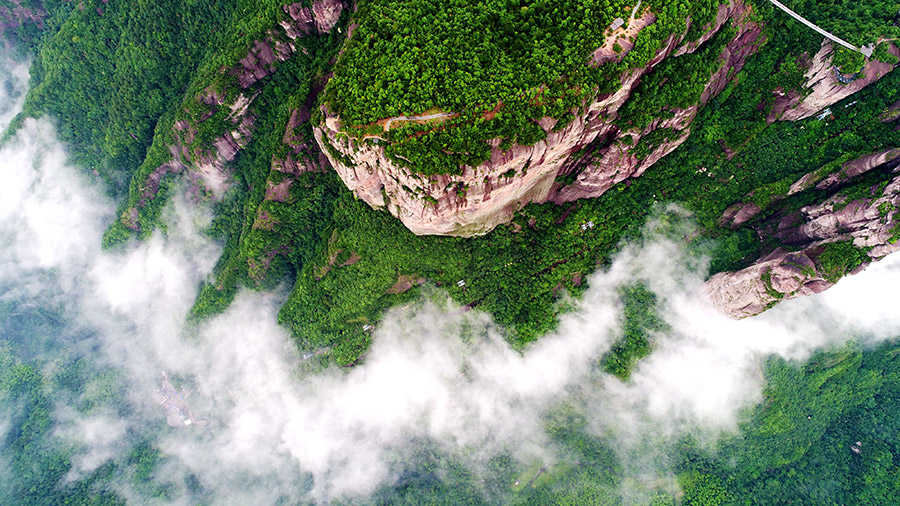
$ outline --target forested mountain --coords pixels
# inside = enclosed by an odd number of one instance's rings
[[[227,311],[241,290],[287,290],[276,319],[315,368],[362,366],[387,309],[431,297],[436,286],[461,308],[486,312],[504,329],[504,338],[517,351],[527,350],[558,325],[588,287],[587,276],[609,265],[626,244],[651,240],[646,220],[660,219],[676,231],[688,220],[692,229],[677,240],[708,265],[706,291],[721,310],[736,318],[756,315],[787,299],[819,292],[900,248],[900,71],[900,1],[783,2],[821,28],[860,47],[873,44],[872,58],[835,45],[764,0],[695,1],[531,0],[180,0],[0,0],[0,45],[17,61],[30,61],[30,81],[24,106],[2,137],[7,144],[35,118],[50,118],[76,166],[118,206],[101,243],[106,252],[125,252],[157,234],[174,235],[164,211],[177,199],[214,210],[204,235],[223,247],[210,276],[201,282],[188,318],[197,326]],[[864,347],[858,337],[842,349],[817,352],[808,362],[767,358],[765,401],[742,415],[739,436],[724,440],[716,454],[686,436],[672,456],[679,493],[659,492],[654,504],[895,504],[898,481],[896,342]],[[13,328],[9,315],[31,310],[11,303],[0,306],[11,345],[0,344],[0,400],[15,408],[2,450],[16,479],[13,497],[22,504],[115,504],[127,501],[111,483],[125,476],[147,497],[175,498],[148,478],[169,461],[148,438],[130,449],[130,458],[68,481],[69,456],[52,441],[49,391],[77,390],[88,375],[79,356],[47,367],[15,352],[30,336],[53,331],[61,316],[35,311],[25,332]],[[534,469],[500,456],[490,462],[497,481],[485,484],[435,446],[416,456],[419,467],[378,490],[374,503],[621,504],[628,477],[608,442],[588,431],[587,414],[564,405],[551,416],[552,442],[570,456],[562,464]],[[624,314],[621,336],[595,363],[596,371],[626,384],[637,363],[654,352],[653,335],[667,330],[652,288],[637,283],[616,293]],[[112,375],[101,397],[123,388]],[[187,483],[186,488],[202,503],[203,486]],[[512,490],[499,482],[530,474]],[[861,454],[845,444],[850,440],[866,440]]]

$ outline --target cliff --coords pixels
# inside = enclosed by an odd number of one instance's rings
[[[782,245],[752,265],[739,271],[715,274],[707,283],[707,293],[713,304],[731,317],[740,318],[759,314],[782,300],[820,292],[832,286],[843,275],[858,272],[868,264],[900,249],[900,176],[893,176],[900,165],[900,149],[891,149],[864,156],[846,163],[833,173],[825,175],[814,172],[801,178],[791,186],[791,195],[815,186],[818,190],[834,189],[851,179],[877,169],[892,175],[886,184],[872,185],[861,197],[853,198],[839,192],[819,203],[806,206],[794,212],[778,213],[757,226],[758,235],[773,239]]]
[[[253,104],[259,93],[255,86],[276,71],[278,65],[306,49],[297,43],[299,38],[327,33],[335,27],[347,3],[341,0],[318,0],[308,7],[296,3],[283,6],[285,18],[263,38],[253,42],[245,55],[235,66],[220,70],[227,83],[206,87],[198,96],[189,98],[172,129],[174,141],[165,148],[171,156],[169,160],[152,168],[138,185],[136,195],[132,194],[130,204],[120,216],[120,222],[129,229],[136,231],[141,230],[140,209],[148,205],[156,196],[165,177],[170,174],[185,173],[195,193],[221,195],[231,182],[230,164],[253,136],[257,119],[253,111]],[[309,110],[316,94],[312,92],[305,104],[294,110],[285,130],[282,140],[284,149],[273,149],[272,168],[285,173],[298,175],[304,172],[322,170],[328,162],[313,146],[295,133],[295,129],[310,118]],[[218,132],[211,141],[197,142],[198,133],[204,123],[217,115],[222,117]]]
[[[875,82],[894,69],[896,65],[879,61],[873,58],[868,60],[859,75],[848,83],[842,82],[832,62],[834,54],[834,44],[825,38],[820,49],[811,60],[804,76],[806,81],[804,94],[794,92],[781,94],[768,117],[769,122],[776,120],[795,121],[810,117],[833,104],[850,96]],[[891,43],[889,53],[896,57],[900,57],[900,50]]]
[[[316,140],[343,181],[359,198],[376,208],[386,208],[416,234],[469,236],[483,234],[508,221],[514,213],[529,203],[562,202],[598,196],[614,185],[628,178],[640,176],[645,170],[674,149],[688,136],[690,124],[700,107],[722,90],[763,42],[760,26],[749,20],[750,6],[739,0],[720,6],[716,19],[708,26],[699,40],[685,42],[686,32],[669,36],[664,47],[644,67],[630,70],[620,76],[620,86],[614,93],[600,95],[575,112],[575,118],[565,127],[557,129],[555,119],[546,116],[537,122],[546,133],[546,138],[530,146],[516,145],[503,151],[498,142],[492,142],[490,159],[476,166],[464,166],[460,175],[423,176],[397,163],[386,155],[383,140],[373,136],[360,138],[349,136],[341,127],[341,119],[324,108],[325,119],[315,127]],[[622,108],[632,97],[642,79],[668,57],[691,53],[720,30],[729,19],[734,23],[737,32],[720,53],[719,63],[694,106],[676,110],[670,118],[654,120],[648,127],[638,130],[622,130],[616,121]],[[620,59],[633,48],[630,39],[655,21],[654,13],[648,11],[608,37],[606,45],[594,53],[592,63],[601,64]],[[642,156],[634,151],[643,138],[656,131],[675,132]],[[557,180],[567,176],[575,181],[567,185]],[[573,155],[590,151],[590,159]],[[617,43],[621,48],[618,53],[609,49]]]

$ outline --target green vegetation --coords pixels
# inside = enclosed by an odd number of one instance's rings
[[[658,20],[640,33],[634,48],[621,63],[590,66],[592,52],[603,44],[605,33],[616,17],[628,18],[635,3],[621,0],[568,0],[560,2],[529,2],[514,0],[482,2],[475,8],[470,2],[433,0],[417,2],[378,0],[362,3],[354,19],[359,23],[326,89],[325,98],[331,109],[340,115],[347,132],[384,118],[417,115],[436,110],[460,114],[437,127],[411,125],[388,132],[390,157],[422,174],[459,173],[461,164],[473,165],[485,160],[491,152],[487,140],[499,138],[506,144],[531,145],[546,135],[534,121],[549,115],[565,125],[597,90],[610,91],[626,69],[644,66],[662,47],[669,34],[684,32],[688,15],[698,27],[714,19],[718,2],[657,1],[643,4]],[[684,79],[689,88],[704,85],[700,80]]]
[[[818,255],[817,260],[822,273],[823,278],[830,282],[836,282],[845,274],[849,272],[870,259],[864,250],[853,245],[853,241],[845,241],[826,244],[822,252]]]
[[[880,0],[861,2],[849,0],[790,0],[783,3],[815,24],[858,47],[875,42],[880,38],[893,39],[900,37],[900,27],[896,23],[899,8],[895,2]],[[789,23],[798,23],[792,19]],[[781,15],[788,16],[782,12],[778,11]]]
[[[229,166],[234,181],[221,202],[210,234],[226,244],[211,281],[203,285],[192,314],[197,319],[224,310],[240,287],[270,288],[286,279],[294,285],[279,317],[304,349],[331,348],[331,358],[342,364],[356,363],[369,344],[363,326],[377,323],[384,309],[417,296],[418,284],[401,291],[402,279],[423,279],[448,291],[457,302],[489,312],[506,327],[515,346],[523,346],[552,328],[564,306],[555,303],[563,292],[578,294],[587,275],[612,257],[622,240],[637,237],[656,203],[677,202],[693,212],[701,233],[690,244],[710,255],[713,272],[737,268],[779,244],[759,240],[754,229],[771,216],[826,198],[829,193],[813,189],[785,198],[786,190],[800,175],[900,143],[891,124],[874,119],[898,99],[899,78],[894,72],[853,97],[853,107],[835,106],[828,121],[767,122],[777,91],[797,89],[803,81],[803,58],[817,51],[821,38],[762,1],[754,5],[768,43],[733,77],[734,83],[701,110],[684,145],[641,176],[597,198],[559,206],[548,204],[527,206],[511,223],[477,239],[414,236],[391,217],[357,201],[332,172],[292,175],[273,169],[273,160],[319,158],[309,121],[292,128],[293,142],[285,144],[285,125],[296,110],[309,111],[317,122],[316,96],[346,35],[307,36],[295,41],[300,50],[247,90],[240,90],[231,68],[286,15],[278,2],[253,3],[223,0],[147,6],[45,4],[50,14],[35,63],[35,78],[25,115],[48,113],[60,118],[62,138],[72,144],[76,160],[102,174],[116,195],[131,187],[105,240],[107,247],[154,232],[166,196],[178,187],[173,173],[149,177],[172,158],[170,147],[182,143],[184,134],[172,127],[184,120],[196,130],[188,150],[193,158],[212,148],[207,144],[231,128],[225,107],[209,106],[202,98],[212,91],[227,104],[242,93],[255,95],[248,113],[254,120],[251,138]],[[336,65],[323,97],[351,129],[385,116],[443,110],[461,113],[454,119],[427,125],[404,122],[392,128],[388,152],[440,173],[484,158],[489,137],[531,143],[544,133],[531,119],[547,114],[569,122],[585,98],[601,91],[626,69],[645,64],[670,34],[683,30],[688,13],[695,21],[686,39],[694,40],[716,12],[717,3],[644,2],[659,19],[635,38],[635,47],[622,62],[594,67],[585,64],[613,18],[630,14],[630,5],[583,2],[567,4],[490,2],[475,10],[454,2],[395,2],[383,0],[361,3],[352,21],[359,25]],[[649,120],[696,103],[734,29],[727,27],[692,53],[667,59],[645,77],[619,119],[623,128],[643,128]],[[748,197],[764,210],[738,230],[723,229],[718,220],[727,207]],[[662,143],[683,135],[674,129],[656,129],[634,149],[645,156]],[[862,191],[884,175],[872,174],[842,191]],[[589,166],[599,146],[587,146],[578,156]],[[279,186],[287,188],[278,200],[266,198],[267,190]],[[148,181],[159,179],[155,196],[147,197]],[[494,120],[480,117],[502,103]],[[847,10],[865,25],[865,11]],[[126,62],[108,69],[116,53]],[[580,167],[559,182],[573,183]],[[888,33],[880,20],[872,30]],[[87,58],[66,59],[80,50]],[[793,6],[806,16],[811,8]]]
[[[729,26],[723,28],[708,42],[695,52],[666,59],[638,85],[632,98],[621,108],[617,122],[622,126],[642,131],[655,119],[673,117],[673,111],[686,108],[697,104],[712,75],[721,65],[720,57],[725,44],[734,37],[735,31]]]
[[[23,116],[50,115],[55,118],[61,139],[74,146],[73,156],[76,162],[99,173],[115,194],[121,195],[132,175],[144,159],[160,117],[171,109],[197,71],[201,61],[213,47],[221,45],[234,3],[227,0],[142,2],[105,2],[95,0],[82,2],[42,2],[50,13],[32,69],[32,88]]]
[[[652,352],[652,333],[664,331],[668,328],[658,314],[656,295],[641,284],[622,289],[622,301],[624,306],[623,327],[623,335],[612,347],[602,360],[603,367],[605,371],[618,377],[623,380],[627,380],[631,372],[638,361]]]
[[[736,269],[783,244],[755,233],[766,221],[834,195],[869,197],[888,175],[874,171],[834,189],[785,194],[798,177],[820,169],[824,178],[847,160],[900,144],[897,124],[878,120],[900,97],[900,74],[894,72],[843,102],[822,121],[772,122],[778,93],[800,90],[805,66],[822,39],[762,1],[753,3],[767,42],[723,92],[700,111],[684,144],[641,176],[595,199],[527,206],[509,223],[480,238],[417,237],[387,213],[373,210],[353,196],[332,171],[297,174],[274,169],[273,160],[318,160],[310,120],[290,129],[296,140],[286,145],[286,125],[294,112],[306,111],[318,122],[320,102],[341,115],[347,134],[377,133],[387,138],[389,155],[425,174],[454,173],[489,156],[488,139],[500,139],[502,147],[538,142],[546,133],[532,121],[547,115],[569,124],[589,97],[615,89],[622,72],[645,65],[671,34],[687,32],[687,40],[698,40],[719,2],[652,1],[641,4],[659,18],[635,39],[636,46],[621,63],[586,65],[614,17],[628,17],[633,4],[620,1],[494,2],[368,0],[351,18],[345,13],[335,33],[296,40],[298,51],[265,78],[242,91],[230,69],[286,15],[279,1],[226,0],[128,3],[95,1],[42,3],[49,13],[43,32],[24,27],[15,34],[34,59],[32,88],[22,117],[52,115],[76,162],[97,173],[120,203],[120,217],[104,238],[108,247],[155,232],[167,195],[178,190],[179,179],[165,173],[153,198],[144,199],[148,181],[184,138],[173,126],[183,120],[195,128],[189,159],[208,153],[212,141],[233,128],[227,109],[203,103],[204,92],[219,93],[228,104],[241,93],[251,95],[252,136],[230,164],[233,185],[216,206],[216,217],[208,233],[225,244],[210,281],[202,286],[191,316],[198,320],[223,311],[242,287],[267,289],[286,282],[291,291],[278,316],[302,350],[328,350],[321,358],[344,366],[364,360],[371,338],[365,327],[378,324],[385,308],[421,297],[420,279],[447,292],[459,304],[489,312],[506,330],[510,344],[521,349],[553,328],[565,308],[563,294],[580,294],[594,269],[607,264],[624,241],[640,238],[646,219],[668,201],[688,208],[700,230],[685,243],[710,257],[711,272]],[[894,504],[898,475],[895,415],[900,398],[894,348],[850,349],[820,354],[806,364],[773,359],[768,363],[766,400],[743,420],[742,433],[713,456],[686,439],[676,453],[683,498],[659,494],[658,504],[777,504],[809,502],[832,504]],[[554,443],[572,458],[534,474],[503,455],[491,462],[493,482],[482,484],[453,457],[425,444],[415,463],[424,463],[378,497],[383,504],[460,503],[500,496],[520,504],[616,503],[625,473],[611,442],[590,434],[585,414],[566,404],[545,421]],[[169,500],[170,489],[149,479],[164,459],[151,440],[136,443],[127,462],[101,468],[77,482],[59,485],[73,451],[55,446],[50,434],[49,390],[79,388],[93,370],[73,359],[52,368],[30,362],[18,352],[0,351],[0,402],[16,408],[3,450],[18,478],[9,494],[25,503],[121,503],[105,483],[128,476],[148,486],[140,493]],[[645,77],[619,119],[621,129],[644,128],[653,120],[695,104],[735,29],[730,26],[693,53],[667,59]],[[643,286],[623,290],[624,335],[597,367],[626,380],[638,360],[652,351],[652,334],[666,331],[656,312],[656,297]],[[791,2],[790,7],[858,45],[872,36],[898,36],[882,2],[811,2]],[[850,242],[827,244],[816,260],[828,280],[835,280],[866,258]],[[427,124],[403,123],[384,133],[370,123],[389,116],[427,114],[433,111],[460,113],[454,118]],[[754,202],[763,211],[735,230],[719,223],[724,210],[736,202]],[[660,128],[641,140],[634,152],[644,156],[683,133]],[[111,378],[84,410],[114,404],[116,379]],[[511,493],[509,482],[530,474],[539,478]],[[359,25],[334,65],[350,22]],[[588,166],[602,144],[578,153]],[[848,450],[856,440],[865,441],[862,457]],[[335,71],[319,103],[317,96],[331,70]],[[884,43],[874,57],[891,62]],[[558,182],[574,183],[579,167]],[[266,196],[275,186],[284,190],[279,198]],[[44,330],[54,323],[37,315]]]

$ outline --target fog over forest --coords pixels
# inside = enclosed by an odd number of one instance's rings
[[[689,433],[713,453],[720,437],[737,432],[741,415],[762,399],[762,362],[770,353],[801,361],[818,349],[855,339],[870,344],[900,335],[900,315],[890,294],[900,283],[900,258],[887,258],[821,295],[785,302],[758,317],[736,322],[718,313],[703,300],[706,261],[686,251],[682,238],[691,232],[690,218],[673,205],[647,224],[644,242],[624,246],[610,267],[588,277],[588,290],[570,306],[556,330],[521,352],[508,346],[502,329],[484,313],[459,307],[437,288],[428,289],[419,301],[390,310],[373,331],[372,347],[360,365],[347,369],[320,365],[315,357],[305,357],[275,320],[285,292],[242,292],[224,314],[195,324],[186,320],[200,283],[208,277],[222,248],[202,233],[212,218],[211,202],[199,202],[182,194],[165,211],[166,228],[145,241],[111,251],[100,251],[102,234],[116,210],[89,172],[67,162],[66,147],[56,139],[53,118],[30,119],[0,147],[0,348],[50,376],[65,364],[81,359],[86,386],[52,395],[53,443],[71,453],[71,467],[63,480],[76,481],[110,462],[126,462],[136,441],[151,442],[165,457],[151,478],[184,504],[195,504],[199,496],[213,504],[273,504],[280,500],[358,501],[401,479],[421,459],[423,448],[447,455],[484,483],[483,495],[492,495],[492,463],[501,455],[524,467],[565,462],[570,458],[548,435],[548,422],[573,411],[586,419],[585,431],[609,441],[631,482],[619,492],[636,504],[646,499],[639,488],[677,489],[667,457],[679,438]],[[668,329],[654,334],[654,353],[640,362],[627,383],[601,371],[596,363],[622,333],[620,289],[641,282],[656,294]],[[207,427],[171,428],[155,395],[165,370],[176,387],[192,390],[189,402],[194,415],[208,419]],[[5,130],[23,99],[28,65],[0,62],[0,130]],[[142,492],[122,479],[118,493],[135,503],[143,503]],[[9,490],[9,463],[0,458],[0,490]],[[9,424],[0,416],[0,436],[5,443]],[[0,413],[17,409],[0,396]]]

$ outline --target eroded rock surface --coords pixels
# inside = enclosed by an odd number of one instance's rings
[[[7,38],[4,33],[8,30],[14,30],[27,23],[32,23],[41,28],[43,27],[43,21],[47,16],[47,12],[41,8],[31,8],[23,6],[20,0],[10,0],[8,5],[0,5],[0,47],[8,46]]]
[[[853,246],[865,252],[866,258],[853,272],[858,272],[868,264],[900,249],[900,176],[896,176],[880,191],[877,185],[870,189],[871,196],[850,200],[839,193],[818,204],[803,207],[798,211],[774,218],[760,225],[758,231],[762,236],[773,237],[786,247],[777,249],[751,266],[739,271],[715,274],[707,283],[707,292],[713,304],[730,316],[740,318],[756,315],[782,300],[820,292],[830,287],[843,272],[831,273],[832,279],[828,279],[818,259],[829,243],[852,241]],[[875,169],[895,172],[899,161],[897,150],[888,150],[862,157],[846,164],[847,170],[860,174]],[[838,183],[827,177],[819,183],[826,189]]]
[[[416,234],[472,236],[485,233],[510,219],[514,213],[529,203],[554,202],[560,203],[600,195],[613,185],[631,177],[636,177],[683,142],[699,107],[725,87],[731,77],[741,69],[747,57],[758,49],[762,43],[760,27],[747,18],[751,7],[738,0],[721,7],[718,16],[702,37],[709,38],[730,19],[736,24],[737,34],[722,52],[720,68],[714,73],[696,106],[674,112],[674,117],[655,121],[642,131],[621,131],[614,123],[622,106],[627,102],[643,76],[671,54],[695,51],[700,43],[684,43],[685,33],[671,35],[665,46],[644,68],[634,69],[621,76],[621,85],[615,93],[596,97],[571,123],[557,130],[553,118],[544,118],[538,121],[547,133],[546,138],[530,146],[516,145],[504,151],[494,142],[489,160],[475,167],[464,166],[460,175],[421,176],[386,157],[382,140],[349,138],[342,132],[340,119],[325,109],[325,119],[315,130],[316,139],[344,182],[358,197],[374,207],[386,208]],[[672,128],[679,134],[656,147],[645,158],[638,158],[632,151],[642,137],[660,128]],[[601,49],[593,56],[596,64],[621,58],[632,46],[626,43],[618,54],[608,54]],[[590,163],[572,156],[593,143],[601,143]],[[652,12],[633,20],[635,31],[653,22]],[[556,181],[557,177],[573,173],[579,171],[573,184],[564,185]]]
[[[309,8],[294,3],[283,7],[288,17],[279,24],[280,29],[269,30],[264,39],[253,41],[246,56],[240,59],[237,66],[222,72],[235,76],[239,89],[236,95],[222,92],[210,86],[196,100],[203,105],[201,112],[176,122],[173,128],[175,143],[168,148],[173,158],[151,171],[141,184],[139,200],[121,214],[120,219],[123,225],[133,230],[140,230],[138,209],[148,204],[157,194],[164,178],[169,174],[185,172],[195,192],[210,191],[220,196],[229,186],[231,177],[228,165],[249,142],[253,134],[256,120],[251,107],[259,92],[252,88],[254,84],[275,72],[278,63],[285,61],[297,52],[296,39],[310,34],[325,33],[334,28],[347,4],[341,0],[318,0]],[[282,157],[273,157],[272,167],[282,172],[297,175],[310,171],[322,171],[328,162],[312,145],[295,134],[296,127],[309,119],[309,104],[293,112],[283,138],[288,152]],[[227,129],[208,145],[198,145],[195,141],[199,125],[223,109],[228,111],[226,118]]]
[[[802,96],[796,93],[785,94],[778,100],[769,116],[770,121],[775,119],[794,121],[807,118],[872,84],[894,69],[895,65],[878,61],[873,58],[868,60],[859,77],[846,85],[839,81],[832,62],[834,51],[833,43],[825,38],[820,49],[813,58],[805,75],[809,94]],[[900,49],[891,44],[890,51],[892,55],[900,57]]]
[[[768,258],[740,271],[727,273],[719,273],[709,280],[706,286],[708,295],[712,303],[726,314],[734,318],[742,318],[759,314],[782,300],[821,292],[833,285],[822,277],[817,271],[815,262],[804,252],[791,253],[777,252]]]
[[[344,0],[316,0],[311,7],[305,7],[298,3],[282,6],[287,17],[278,24],[282,31],[272,30],[265,39],[255,41],[250,51],[240,62],[240,66],[232,70],[237,77],[241,88],[246,88],[273,73],[278,63],[285,61],[298,50],[294,40],[310,34],[325,34],[336,26],[342,12],[348,7]]]

